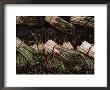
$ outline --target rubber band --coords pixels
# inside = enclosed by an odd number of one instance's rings
[[[52,50],[52,55],[54,53],[54,49],[57,44],[55,45],[54,46]]]
[[[93,45],[92,44],[87,53],[87,56],[90,51]]]

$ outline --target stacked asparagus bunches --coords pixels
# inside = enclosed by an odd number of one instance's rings
[[[23,66],[29,63],[29,64],[34,65],[38,63],[42,60],[42,55],[41,57],[42,54],[31,47],[27,45],[18,38],[16,38],[16,47],[17,53],[16,60],[17,66]]]
[[[45,20],[57,29],[58,29],[64,32],[72,33],[75,29],[75,28],[72,24],[57,16],[47,16],[46,15]]]
[[[53,41],[52,40],[49,40],[45,43],[44,47],[45,51],[52,54],[58,58],[62,61],[68,63],[68,62],[71,63],[69,62],[74,63],[73,65],[74,69],[81,70],[79,69],[85,68],[91,70],[93,70],[94,66],[94,63],[93,58],[88,58],[90,57],[85,56],[82,54],[78,52],[74,51],[74,49],[66,49],[58,45]]]
[[[77,50],[83,53],[88,55],[89,56],[94,58],[94,45],[91,44],[85,41],[83,42],[82,42],[81,46],[79,46],[78,45]]]
[[[72,16],[70,20],[73,25],[75,24],[83,26],[87,28],[90,27],[88,28],[93,28],[94,26],[94,18],[89,16]]]

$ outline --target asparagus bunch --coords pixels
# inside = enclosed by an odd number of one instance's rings
[[[61,30],[63,32],[72,33],[75,29],[75,27],[66,21],[61,18],[57,16],[47,16],[46,15],[45,20],[57,29]]]
[[[33,65],[37,64],[38,63],[42,60],[42,54],[31,47],[27,45],[18,38],[16,40],[16,49],[17,53],[16,60],[17,66],[21,66],[25,65],[29,63]]]
[[[39,16],[17,16],[16,18],[16,22],[17,24],[21,24],[34,25],[43,25],[44,23],[44,17],[42,16],[37,17]]]
[[[72,16],[70,20],[73,25],[75,24],[83,26],[89,28],[93,28],[94,26],[94,17],[88,16]]]
[[[85,54],[86,54],[91,57],[94,58],[94,45],[91,44],[85,41],[84,42],[83,41],[81,45],[77,47],[77,50]]]
[[[71,43],[69,42],[64,42],[62,46],[64,48],[70,49],[74,49]]]

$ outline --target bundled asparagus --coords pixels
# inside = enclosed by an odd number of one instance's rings
[[[21,24],[34,25],[43,25],[44,23],[44,17],[38,16],[40,17],[34,16],[17,16],[16,19],[16,24]]]
[[[32,46],[35,50],[39,51],[42,51],[43,49],[43,44],[44,46],[43,42],[39,44],[35,44]]]
[[[64,48],[69,49],[73,49],[73,47],[71,43],[69,42],[64,42],[62,46]]]
[[[33,65],[39,63],[42,59],[42,54],[39,52],[38,52],[34,49],[27,45],[18,38],[16,38],[16,44],[17,56],[16,57],[17,61],[16,59],[17,66],[21,66],[25,65],[29,63]]]
[[[62,61],[65,62],[69,63],[67,62],[73,62],[74,63],[73,66],[75,68],[78,70],[84,67],[89,68],[87,69],[92,69],[92,71],[94,67],[94,63],[93,59],[83,55],[83,54],[80,53],[70,49],[66,49],[58,45],[53,41],[52,40],[48,40],[45,44],[44,47],[45,51],[51,53]]]
[[[85,41],[83,42],[82,42],[81,46],[79,46],[78,45],[77,50],[83,53],[88,55],[89,56],[94,58],[94,46],[91,44]]]
[[[87,27],[92,28],[94,27],[94,18],[93,17],[85,16],[72,16],[70,22],[71,20],[71,22],[73,25],[76,24],[89,28]]]
[[[55,49],[58,48],[61,48],[56,44],[58,43],[53,42],[55,41],[49,40],[45,43],[44,47],[45,51],[51,53],[53,52],[59,54],[60,53],[59,50]],[[55,47],[56,47],[57,48],[55,48]]]
[[[57,16],[46,16],[45,19],[46,21],[56,28],[64,32],[67,32],[72,33],[72,31],[76,30],[74,29],[76,28],[69,23],[61,18]]]

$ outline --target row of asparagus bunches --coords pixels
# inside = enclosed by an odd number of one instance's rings
[[[75,51],[74,48],[69,48],[68,50],[69,45],[68,44],[66,49],[63,44],[62,46],[61,46],[54,42],[55,41],[49,40],[43,45],[41,46],[43,46],[42,49],[43,47],[42,51],[37,50],[39,49],[32,48],[32,47],[27,45],[18,38],[15,40],[17,40],[16,47],[18,49],[16,49],[18,53],[17,54],[17,65],[20,66],[25,65],[29,63],[31,63],[33,65],[38,63],[44,59],[43,54],[40,52],[45,51],[44,53],[47,55],[49,55],[46,53],[49,53],[62,60],[64,61],[62,62],[74,62],[74,64],[77,64],[83,66],[85,65],[86,67],[91,68],[93,69],[94,67],[94,59],[93,57],[89,57],[83,54],[81,54],[85,52],[81,51],[83,50],[80,51],[80,49],[77,50],[79,51]],[[85,49],[89,50],[88,49],[88,46],[87,49],[85,46]],[[71,45],[70,42],[69,44]],[[87,50],[84,50],[85,51]],[[81,53],[80,52],[81,52],[83,52]]]

